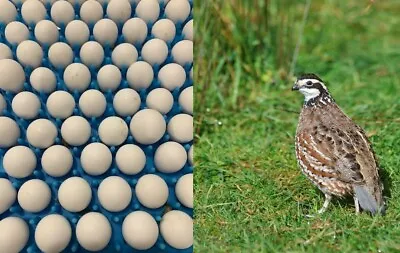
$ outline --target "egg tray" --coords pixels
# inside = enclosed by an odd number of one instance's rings
[[[193,209],[181,205],[175,194],[175,184],[181,176],[193,172],[193,167],[187,162],[183,169],[175,173],[167,174],[156,171],[154,164],[154,153],[158,146],[170,139],[169,135],[165,133],[161,140],[152,145],[143,145],[136,142],[130,132],[124,144],[135,144],[142,148],[146,155],[146,166],[139,174],[132,176],[123,175],[117,167],[115,160],[115,155],[118,147],[109,147],[113,157],[113,161],[109,171],[99,176],[90,176],[85,173],[80,163],[80,155],[85,145],[77,147],[69,147],[73,155],[73,167],[67,175],[56,178],[48,176],[43,170],[40,163],[41,157],[44,151],[30,145],[26,138],[27,127],[34,120],[25,120],[17,116],[11,109],[11,104],[14,94],[0,90],[7,103],[7,108],[3,111],[3,115],[14,119],[20,127],[21,135],[17,144],[30,147],[34,152],[38,161],[37,166],[31,176],[21,179],[12,178],[7,175],[2,165],[4,155],[8,149],[0,149],[0,178],[8,178],[17,191],[25,181],[35,178],[40,179],[46,182],[51,189],[52,198],[47,208],[38,213],[25,212],[16,201],[9,210],[0,215],[0,220],[10,216],[20,217],[28,223],[30,232],[29,240],[23,251],[29,253],[40,252],[34,241],[34,231],[39,221],[44,217],[50,214],[60,214],[68,219],[74,232],[75,231],[78,220],[85,214],[92,211],[104,214],[108,219],[112,227],[112,236],[107,247],[99,252],[143,252],[156,253],[160,252],[183,253],[193,252],[193,247],[181,250],[176,249],[167,244],[160,234],[156,244],[150,249],[145,251],[133,249],[124,240],[122,234],[122,222],[129,213],[139,210],[145,211],[152,215],[159,225],[164,213],[172,209],[183,211],[193,218]],[[109,176],[119,176],[125,179],[133,189],[141,176],[149,173],[158,175],[166,181],[169,189],[169,195],[166,205],[158,209],[150,209],[143,206],[137,199],[133,190],[133,197],[131,202],[125,210],[120,212],[109,212],[102,207],[97,196],[97,190],[101,181]],[[78,176],[84,178],[92,187],[92,200],[88,207],[83,211],[76,213],[69,212],[62,208],[57,199],[58,189],[63,181],[72,176]],[[92,128],[90,142],[100,142],[97,130],[101,121],[110,116],[118,116],[115,112],[113,106],[113,96],[118,90],[129,87],[126,78],[126,69],[121,69],[123,80],[117,90],[113,92],[109,91],[105,92],[107,107],[103,116],[95,118],[88,118],[83,115],[78,106],[80,93],[76,91],[72,93],[76,103],[76,107],[73,114],[84,117],[90,122]],[[182,29],[187,22],[193,18],[192,11],[187,20],[176,24],[176,35],[174,40],[168,43],[169,54],[165,62],[161,65],[153,65],[154,75],[155,77],[150,87],[139,91],[141,102],[140,110],[146,108],[146,97],[151,90],[161,87],[160,83],[156,78],[160,68],[169,63],[174,62],[171,53],[172,47],[178,42],[184,39]],[[41,101],[41,107],[38,118],[50,119],[58,127],[58,135],[54,144],[69,146],[61,139],[60,130],[63,121],[52,117],[47,111],[46,102],[48,95],[34,90],[29,82],[29,77],[33,69],[25,68],[26,81],[23,90],[35,93]],[[166,123],[174,116],[182,112],[178,100],[180,92],[194,83],[188,74],[193,64],[187,64],[184,68],[187,75],[186,81],[182,87],[176,89],[172,92],[174,99],[174,105],[170,112],[164,116]],[[42,66],[50,69],[55,73],[57,80],[57,90],[69,91],[63,81],[63,70],[58,70],[51,65],[48,59],[48,47],[42,47],[44,51]],[[73,233],[70,243],[63,252],[90,252],[81,247],[78,242],[75,233]],[[16,47],[8,43],[4,36],[5,25],[0,24],[0,42],[9,46],[13,52],[14,60],[16,55]],[[88,89],[100,89],[96,79],[98,69],[90,68],[92,81]],[[112,47],[105,46],[105,58],[102,65],[111,64]],[[79,48],[73,47],[75,63],[80,63]],[[118,24],[119,34],[116,45],[123,42],[122,25]],[[67,42],[64,36],[65,26],[61,26],[59,42]],[[165,18],[164,11],[164,4],[160,2],[160,18]],[[139,55],[137,61],[143,60],[140,56],[142,45],[135,45]],[[36,41],[33,32],[32,26],[28,26],[30,31],[30,40]],[[18,13],[17,21],[23,22],[20,12],[20,6],[17,5]],[[192,144],[192,142],[183,145],[187,152]],[[124,117],[125,122],[129,125],[131,117]],[[146,41],[154,38],[149,31]],[[46,5],[48,13],[46,18],[49,19],[50,6]],[[79,14],[79,6],[75,6],[75,12]],[[89,25],[91,35],[93,30],[93,25]],[[148,24],[148,30],[151,31],[152,24]],[[188,1],[193,8],[193,0]],[[93,34],[88,40],[94,40]],[[75,19],[79,19],[79,15],[75,15]]]

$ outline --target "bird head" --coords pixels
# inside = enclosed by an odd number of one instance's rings
[[[308,74],[303,74],[298,77],[293,87],[292,86],[292,91],[297,90],[303,94],[305,98],[305,102],[307,103],[309,101],[322,96],[329,96],[329,93],[324,83],[321,78],[320,79],[317,75],[310,73],[306,73]]]

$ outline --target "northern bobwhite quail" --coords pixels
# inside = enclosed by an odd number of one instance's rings
[[[361,127],[355,124],[339,107],[329,93],[323,81],[316,74],[304,74],[299,77],[292,89],[300,91],[305,97],[304,105],[301,112],[296,133],[295,146],[297,159],[302,171],[325,195],[325,201],[319,213],[325,212],[333,195],[338,197],[353,196],[356,210],[359,214],[359,207],[373,214],[384,213],[384,202],[382,194],[383,187],[378,172],[379,168],[371,145]]]

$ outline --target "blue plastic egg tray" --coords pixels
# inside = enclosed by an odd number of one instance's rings
[[[30,145],[26,138],[26,132],[28,125],[34,120],[25,120],[17,116],[11,109],[11,102],[15,94],[0,90],[7,103],[7,108],[3,111],[3,115],[14,119],[20,127],[21,135],[17,144],[30,147],[37,156],[37,166],[32,175],[23,179],[16,179],[8,176],[5,172],[2,163],[4,155],[8,149],[0,149],[0,178],[6,178],[10,180],[17,191],[25,181],[35,178],[43,180],[50,186],[52,193],[52,199],[48,207],[40,213],[33,213],[25,212],[16,201],[9,210],[0,215],[0,220],[6,217],[15,216],[23,218],[30,227],[30,235],[28,243],[22,252],[41,252],[34,242],[34,231],[39,221],[44,217],[50,214],[61,214],[69,220],[73,231],[70,243],[64,252],[88,252],[79,245],[74,231],[78,220],[85,214],[93,211],[102,213],[107,217],[112,227],[112,237],[107,247],[99,252],[175,252],[184,253],[193,252],[193,246],[187,249],[179,250],[168,245],[160,234],[156,244],[150,249],[145,251],[135,250],[124,241],[122,234],[122,223],[125,217],[132,211],[141,210],[149,212],[159,224],[164,213],[171,209],[180,210],[193,217],[193,210],[180,204],[175,195],[175,184],[183,174],[193,173],[193,168],[188,161],[183,169],[175,173],[167,174],[157,171],[154,165],[154,153],[158,146],[170,139],[167,132],[160,141],[152,145],[144,145],[137,143],[130,133],[127,139],[121,146],[125,144],[136,144],[144,150],[147,159],[145,168],[138,175],[128,176],[121,173],[114,160],[109,170],[105,174],[98,176],[87,175],[83,170],[80,163],[80,155],[83,149],[88,143],[79,147],[70,147],[74,160],[73,167],[67,175],[57,178],[51,177],[44,173],[40,164],[41,157],[44,151]],[[131,185],[133,196],[130,205],[122,212],[109,212],[102,207],[97,197],[97,189],[101,181],[110,175],[116,175],[125,179]],[[92,187],[92,199],[90,204],[84,211],[77,213],[69,212],[62,208],[57,199],[58,189],[63,181],[72,176],[78,176],[84,178]],[[149,209],[140,204],[134,193],[135,185],[140,177],[148,173],[160,175],[169,186],[169,197],[166,205],[158,209]],[[174,61],[171,55],[171,49],[178,42],[184,39],[182,32],[184,25],[194,17],[191,10],[191,13],[185,22],[176,24],[176,35],[174,40],[168,43],[169,55],[163,64],[153,66],[154,74],[154,79],[150,87],[139,92],[142,101],[140,109],[146,108],[146,96],[152,90],[160,87],[160,83],[157,79],[158,73],[161,67]],[[123,79],[117,90],[104,92],[107,102],[107,108],[103,116],[96,118],[87,118],[93,128],[89,142],[100,142],[97,130],[101,121],[110,116],[118,116],[113,107],[113,96],[118,90],[129,87],[125,76],[128,69],[121,69]],[[23,89],[34,93],[41,99],[41,107],[38,118],[50,119],[58,127],[58,136],[54,144],[67,145],[62,141],[60,130],[63,120],[54,118],[47,112],[46,103],[49,94],[40,93],[33,89],[29,82],[29,76],[33,70],[25,67],[26,81]],[[167,123],[174,116],[182,112],[178,102],[179,94],[186,88],[193,85],[189,73],[193,64],[188,64],[184,67],[187,77],[183,86],[173,91],[174,103],[172,110],[164,117]],[[43,46],[44,56],[42,66],[52,69],[57,78],[57,90],[69,91],[63,81],[63,70],[58,70],[51,65],[47,57],[48,53],[48,47]],[[4,35],[5,24],[0,24],[0,42],[6,44],[12,49],[14,58],[16,61],[16,46],[7,42]],[[88,89],[99,89],[96,79],[98,69],[91,68],[92,81]],[[105,46],[105,57],[102,65],[112,64],[111,59],[112,47]],[[84,117],[78,106],[80,92],[71,92],[77,104],[73,114]],[[79,55],[80,47],[73,47],[74,55],[74,62],[81,62]],[[124,42],[121,24],[118,24],[119,36],[116,45]],[[60,42],[66,42],[64,35],[65,25],[60,27]],[[159,19],[166,18],[164,12],[165,6],[160,2],[160,14]],[[30,40],[36,41],[33,31],[34,26],[27,24],[30,31]],[[148,35],[145,42],[154,38],[151,34],[152,24],[148,24]],[[79,14],[80,5],[75,5],[75,19],[80,19]],[[140,53],[143,45],[135,45],[139,55],[137,61],[142,60]],[[21,6],[17,6],[18,12],[17,21],[24,23],[20,13]],[[188,152],[192,144],[191,142],[182,144]],[[95,40],[93,36],[93,25],[88,25],[91,32],[90,40]],[[114,159],[118,147],[110,147]],[[50,5],[47,5],[47,17],[50,21]],[[134,17],[136,5],[132,5],[132,17]],[[131,117],[124,118],[129,127]],[[103,5],[104,13],[106,13],[106,5]],[[189,0],[191,7],[193,7],[193,1]]]

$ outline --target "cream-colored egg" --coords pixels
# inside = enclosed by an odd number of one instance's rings
[[[34,119],[38,114],[41,106],[39,98],[33,93],[32,92],[28,92],[24,91],[26,92],[21,92],[19,93],[13,98],[12,103],[12,109],[17,116],[20,117],[24,119]]]
[[[80,54],[81,59],[83,63],[89,67],[93,66],[94,67],[99,67],[102,63],[104,59],[104,50],[101,44],[95,41],[88,41],[81,47]]]
[[[129,43],[124,43],[119,45],[113,50],[112,55],[112,60],[113,64],[114,64],[120,68],[124,68],[124,67],[128,68],[136,61],[138,57],[138,53],[135,47]],[[128,1],[126,0],[112,0],[115,1]]]
[[[108,3],[107,8],[107,13],[108,17],[116,23],[119,24],[123,23],[122,24],[130,18],[132,9],[131,6],[130,2],[127,0],[112,0]]]
[[[188,21],[184,27],[182,32],[186,40],[190,40],[193,41],[194,39],[193,21],[193,19],[189,21]]]
[[[129,88],[125,88],[117,92],[113,100],[113,105],[114,109],[118,115],[123,116],[121,117],[131,116],[139,110],[141,103],[141,99],[138,93],[134,90]]]
[[[161,84],[161,86],[171,91],[172,91],[177,88],[180,88],[184,83],[186,79],[186,73],[184,69],[181,65],[174,63],[170,63],[161,68],[158,74],[158,78]]]
[[[126,139],[128,135],[128,127],[124,120],[118,117],[113,116],[105,119],[100,123],[98,130],[99,136],[102,142],[109,146],[117,146],[123,143]]]
[[[145,166],[146,162],[146,156],[142,149],[138,146],[133,144],[127,144],[118,149],[115,159],[118,169],[119,167],[119,170],[128,175],[133,175],[137,174],[143,170]]]
[[[142,89],[146,89],[150,86],[152,82],[154,77],[154,73],[153,69],[149,63],[143,61],[139,61],[134,63],[128,69],[126,78],[130,87],[138,91]]]
[[[0,60],[0,88],[6,91],[8,91],[16,93],[22,91],[24,87],[25,78],[25,74],[24,70],[20,64],[18,62],[11,59],[4,59]]]
[[[16,178],[23,178],[31,175],[35,168],[37,164],[37,160],[35,155],[32,150],[27,147],[23,146],[15,146],[7,151],[4,156],[3,161],[3,166],[6,173],[10,176]]]
[[[65,91],[56,91],[52,93],[51,93],[47,100],[46,105],[48,111],[51,116],[55,118],[65,119],[71,116],[75,107],[75,101],[72,95],[69,93]]]
[[[178,199],[180,203],[181,203],[185,206],[191,208],[193,208],[193,174],[186,174],[179,179],[175,187],[175,192]]]
[[[53,177],[60,177],[65,175],[71,170],[73,163],[73,157],[70,150],[64,146],[60,145],[54,145],[45,150],[42,156],[41,160],[41,164],[44,171],[49,175]]]
[[[193,221],[191,217],[185,213],[177,210],[172,210],[174,211],[167,212],[163,217],[160,224],[160,230],[161,234],[167,243],[171,246],[177,249],[185,249],[191,247],[193,244]]]
[[[91,81],[91,74],[89,69],[86,65],[79,63],[72,63],[65,69],[63,77],[65,83],[68,88],[68,89],[72,91],[77,90],[81,92],[85,91],[89,86]]]
[[[44,20],[46,16],[46,9],[42,3],[38,0],[27,0],[22,4],[21,11],[22,18],[24,19],[25,23],[30,24],[35,24],[42,20]]]
[[[151,174],[148,174],[141,177],[138,181],[135,188],[135,192],[136,196],[141,204],[146,207],[155,209],[163,206],[167,202],[169,193],[168,187],[165,181],[159,176]]]
[[[74,53],[73,52],[71,48],[68,44],[62,42],[58,42],[54,44],[49,48],[48,56],[50,61],[53,66],[60,69],[64,69],[65,68],[73,62]]]
[[[166,59],[168,55],[168,47],[166,43],[163,40],[155,38],[146,42],[143,47],[141,53],[141,55],[145,61],[152,65],[157,64],[162,64]]]
[[[17,141],[20,136],[20,130],[16,122],[12,119],[8,117],[0,116],[0,148],[8,148],[14,146],[17,142]]]
[[[83,169],[87,174],[95,176],[103,174],[110,168],[112,161],[112,156],[111,152],[105,144],[99,143],[91,143],[84,148],[81,154],[80,160]]]
[[[15,45],[20,43],[23,41],[27,40],[29,37],[29,31],[27,27],[27,26],[22,23],[17,21],[13,21],[8,24],[5,29],[4,33],[6,38],[8,42]]]
[[[0,198],[0,214],[4,213],[6,211],[12,206],[16,199],[17,193],[11,182],[7,179],[3,178],[0,178],[0,193],[1,191]]]
[[[122,32],[124,36],[125,41],[132,44],[142,44],[145,40],[147,36],[148,32],[148,29],[147,24],[141,19],[136,17],[131,19],[130,19],[126,22],[125,23],[123,27]]]
[[[187,155],[186,151],[182,145],[176,142],[171,141],[162,144],[158,148],[155,153],[154,159],[155,165],[158,171],[166,173],[173,173],[178,171],[182,169],[186,163],[187,159]]]
[[[169,121],[167,129],[170,136],[172,140],[182,143],[185,143],[193,140],[193,118],[191,115],[185,114],[179,114],[175,116]]]
[[[29,239],[29,228],[27,224],[23,219],[16,217],[7,217],[0,221],[0,252],[10,252],[14,253],[21,252],[26,245]]]
[[[84,92],[81,96],[79,100],[79,107],[83,114],[87,117],[100,117],[105,112],[107,104],[104,94],[97,90],[92,89]]]
[[[104,15],[103,9],[101,5],[98,1],[92,0],[88,0],[90,1],[85,1],[82,5],[80,11],[80,18],[85,22],[88,24],[94,24],[98,21],[103,18],[103,13]]]
[[[149,109],[153,109],[158,111],[163,114],[167,114],[172,108],[173,107],[174,99],[170,91],[164,88],[158,88],[153,90],[148,94],[148,95],[146,99],[146,104]]]
[[[97,75],[97,79],[99,86],[102,91],[106,91],[109,90],[113,91],[117,89],[121,83],[122,77],[121,70],[120,72],[119,68],[114,65],[104,65],[99,71]]]
[[[190,164],[193,165],[194,151],[194,145],[192,145],[189,150],[188,153],[188,159]]]
[[[175,62],[183,66],[186,64],[191,64],[193,61],[193,42],[189,40],[182,40],[175,45],[172,50],[172,55]]]
[[[89,140],[91,133],[91,128],[89,123],[85,118],[78,116],[74,116],[67,118],[64,122],[61,127],[61,133],[62,137],[69,145],[76,146],[80,146],[84,144]]]
[[[89,40],[90,31],[86,23],[80,20],[72,20],[66,27],[65,32],[65,36],[70,45],[75,46],[80,46],[82,45]]]
[[[71,239],[72,235],[72,231],[71,226],[67,219],[63,216],[58,214],[50,214],[41,219],[36,228],[35,233],[35,240],[36,244],[42,252],[62,252],[68,245]]]
[[[139,250],[145,250],[149,249],[154,246],[158,238],[159,233],[159,229],[156,221],[151,215],[144,211],[136,211],[129,214],[124,220],[122,226],[122,233],[125,241],[132,247]]]
[[[40,92],[49,93],[53,92],[56,88],[56,77],[54,73],[54,72],[47,68],[43,67],[39,67],[34,70],[31,74],[30,78],[30,82],[32,86],[36,91]]]
[[[0,94],[0,116],[4,115],[3,114],[3,111],[7,108],[7,104],[5,99],[4,99],[3,95]]]
[[[16,53],[18,60],[22,65],[33,68],[37,68],[37,67],[41,66],[43,58],[43,51],[39,44],[37,42],[29,40],[27,40],[22,42],[18,45]]]
[[[138,4],[136,8],[136,15],[143,20],[148,23],[153,23],[158,19],[160,12],[160,8],[159,4],[157,0],[143,0],[138,3]]]
[[[107,45],[111,46],[114,45],[117,39],[118,35],[118,28],[114,21],[110,19],[100,19],[95,25],[93,29],[93,34],[96,40],[97,41],[104,46]]]
[[[15,21],[16,18],[18,13],[16,7],[9,1],[0,1],[0,23],[5,24],[7,24],[13,21]]]
[[[182,91],[179,97],[179,104],[181,107],[183,112],[190,114],[193,114],[193,86],[190,86]]]
[[[77,224],[76,231],[77,240],[82,247],[87,250],[92,251],[99,251],[105,248],[108,244],[111,238],[112,233],[112,229],[110,224],[106,217],[103,214],[95,212],[90,212],[81,217]]]
[[[54,144],[58,132],[56,127],[50,120],[44,119],[38,119],[29,124],[26,134],[28,142],[33,146],[37,148],[44,149],[49,147]]]
[[[116,176],[110,176],[105,179],[100,183],[97,194],[98,194],[98,198],[102,206],[107,210],[111,212],[119,212],[123,210],[128,206],[131,201],[132,197],[132,193],[131,189],[129,185],[123,178]]]
[[[166,124],[164,119],[162,115],[158,111],[151,109],[145,109],[136,113],[132,118],[130,125],[130,130],[132,134],[136,141],[142,144],[148,145],[153,144],[160,140],[164,134],[166,129]]]
[[[190,13],[191,9],[190,5],[188,0],[170,0],[165,9],[165,11],[166,17],[176,23],[179,22],[184,22],[188,17]]]
[[[49,205],[51,198],[51,192],[50,188],[44,181],[37,179],[31,179],[23,184],[19,190],[17,196],[19,205],[26,211],[35,213],[43,210]]]
[[[54,3],[51,8],[51,12],[50,12],[52,20],[58,25],[66,25],[73,20],[74,20],[75,16],[75,12],[73,6],[67,1],[63,0],[59,0]]]
[[[57,27],[52,21],[46,20],[41,20],[36,24],[34,32],[37,41],[43,45],[51,45],[55,43],[59,40],[59,31]]]
[[[90,202],[92,198],[92,191],[90,186],[88,182],[84,179],[80,177],[71,177],[63,181],[58,191],[58,199],[60,203],[63,208],[70,212],[78,212],[82,211],[89,206]]]
[[[175,38],[176,30],[175,24],[170,20],[168,19],[163,19],[159,20],[153,25],[152,30],[152,35],[155,37],[165,41],[168,42],[172,41]]]
[[[0,43],[0,60],[5,59],[12,59],[13,57],[12,51],[11,50],[6,44]]]

